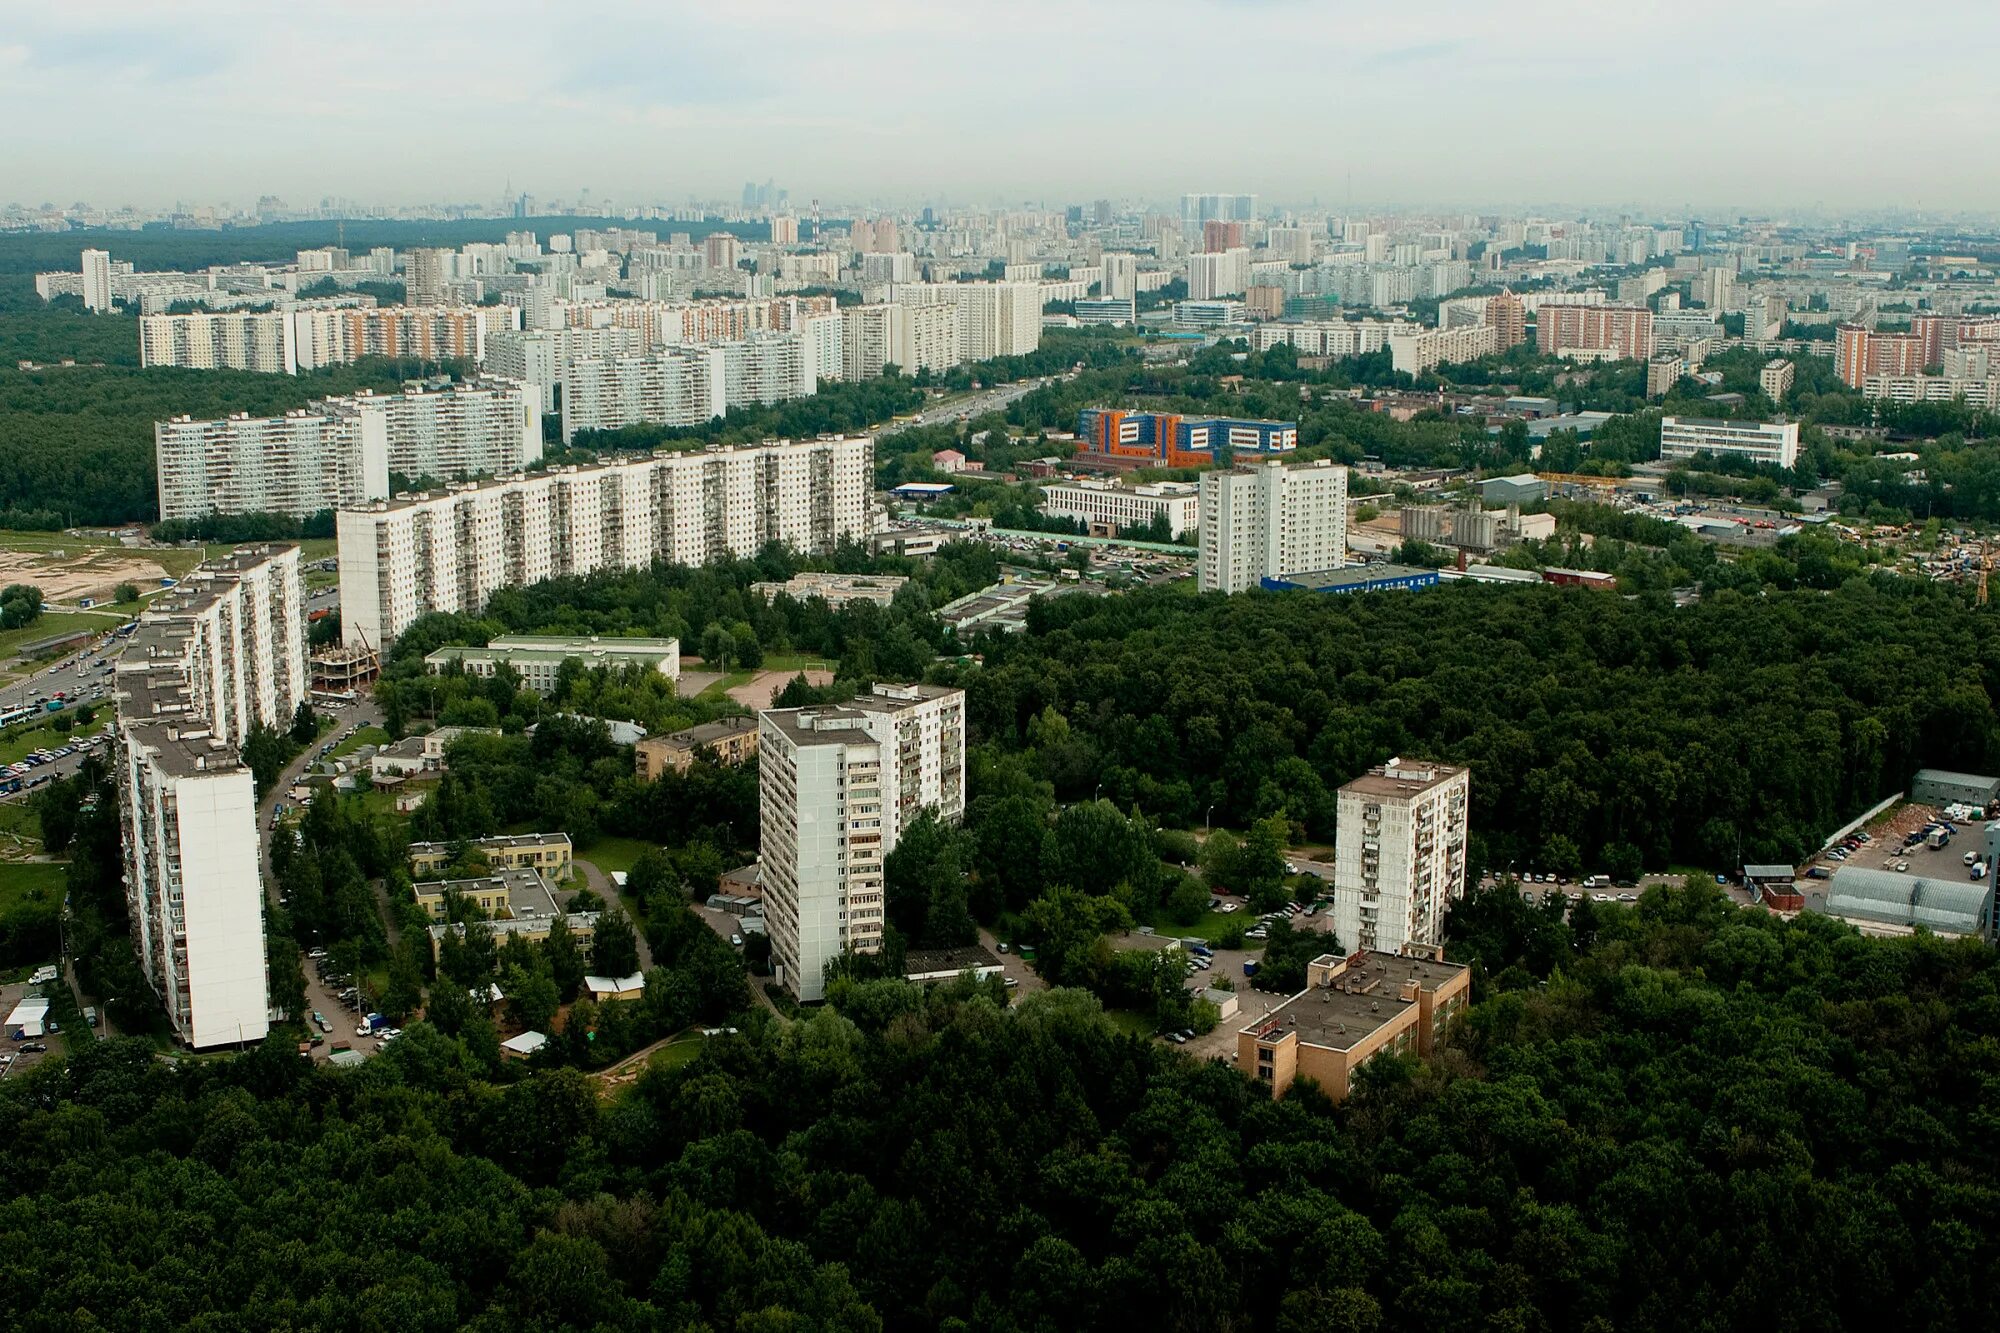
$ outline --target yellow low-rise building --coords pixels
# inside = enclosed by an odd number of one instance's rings
[[[474,840],[463,845],[482,855],[493,872],[521,869],[535,870],[554,882],[567,878],[571,867],[573,850],[570,838],[564,833],[547,834],[506,835]],[[418,878],[436,874],[453,861],[456,842],[416,842],[409,846],[411,873]]]
[[[1311,1077],[1332,1100],[1339,1102],[1348,1095],[1354,1070],[1382,1052],[1428,1057],[1451,1016],[1466,1005],[1471,975],[1466,966],[1423,955],[1359,951],[1349,956],[1323,955],[1307,966],[1307,988],[1238,1034],[1238,1069],[1271,1086],[1273,1096],[1282,1095],[1298,1077]]]
[[[667,735],[642,739],[634,745],[635,774],[641,781],[654,782],[667,771],[686,774],[698,751],[708,749],[720,764],[733,765],[744,763],[756,754],[758,741],[756,717],[736,717],[700,725]]]

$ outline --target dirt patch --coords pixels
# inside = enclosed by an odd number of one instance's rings
[[[693,698],[725,678],[720,672],[690,671],[683,669],[678,678],[676,689],[679,696],[683,698]]]
[[[81,547],[60,556],[50,551],[0,551],[0,585],[26,583],[40,588],[47,603],[72,603],[83,597],[110,602],[119,583],[131,582],[143,589],[157,587],[166,570],[156,561],[100,548]]]
[[[834,673],[828,669],[814,668],[801,671],[763,671],[750,683],[725,691],[730,698],[754,710],[769,709],[776,698],[795,677],[803,675],[809,685],[818,686],[832,684]]]

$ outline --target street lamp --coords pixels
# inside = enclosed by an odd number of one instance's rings
[[[1214,807],[1214,803],[1210,803],[1205,812],[1204,819],[1204,833],[1210,832],[1210,818]]]
[[[1101,801],[1101,797],[1102,789],[1104,784],[1101,780],[1097,785],[1094,801]]]

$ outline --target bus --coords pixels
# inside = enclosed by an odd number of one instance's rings
[[[4,727],[36,717],[40,711],[37,707],[30,705],[0,711],[0,727]]]

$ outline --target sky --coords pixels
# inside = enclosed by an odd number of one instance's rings
[[[1184,191],[1256,192],[1266,205],[1496,208],[1562,204],[1678,210],[2000,210],[2000,174],[1990,169],[2000,129],[2000,7],[1980,0],[1933,0],[1916,7],[1850,0],[1432,0],[1418,5],[1348,0],[734,0],[560,3],[442,0],[6,0],[0,47],[0,202],[158,206],[180,201],[249,205],[269,193],[299,207],[331,195],[371,204],[499,200],[505,191],[654,203],[739,197],[744,181],[774,179],[800,204],[1011,204],[1174,199]]]

